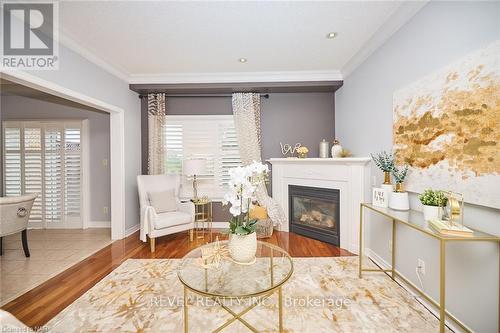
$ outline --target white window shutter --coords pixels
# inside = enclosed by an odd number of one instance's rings
[[[13,123],[12,127],[4,126],[4,181],[4,190],[6,196],[18,196],[22,194],[22,173],[21,150],[21,127],[15,127]]]
[[[164,133],[166,140],[166,170],[170,173],[175,173],[179,174],[182,173],[183,147],[183,124],[169,124],[168,122],[164,129]]]
[[[54,223],[62,223],[62,211],[63,191],[62,174],[63,170],[62,161],[62,127],[48,126],[45,130],[45,176],[44,174],[45,189],[44,194],[45,198],[45,220],[47,224]]]
[[[3,136],[5,192],[6,196],[17,196],[29,193],[40,193],[32,208],[29,222],[31,227],[77,227],[81,226],[82,188],[82,168],[81,121],[63,122],[37,122],[33,121],[17,122],[5,121],[3,125]]]
[[[167,173],[175,173],[182,174],[182,160],[188,158],[202,158],[206,160],[206,173],[202,175],[197,175],[199,196],[206,195],[213,199],[221,199],[229,180],[228,170],[233,167],[240,166],[241,162],[239,155],[239,151],[233,117],[216,115],[214,116],[167,116],[164,133],[166,137],[166,167]],[[188,197],[192,195],[192,180],[182,176],[183,194]]]
[[[220,155],[219,164],[220,162],[219,171],[220,174],[219,179],[219,186],[224,187],[228,185],[229,179],[229,169],[240,166],[242,165],[240,157],[236,131],[234,124],[234,122],[228,122],[226,123],[219,123],[219,139]]]
[[[74,127],[66,127],[64,133],[65,133],[64,160],[64,174],[65,196],[64,194],[65,202],[65,217],[80,217],[81,211],[81,180],[82,176],[81,159],[81,129]]]
[[[42,176],[43,172],[42,165],[42,127],[31,127],[24,127],[24,193],[39,193],[39,195],[35,201],[30,216],[30,222],[41,225],[43,219],[42,204],[43,199],[42,195],[43,191],[43,181]]]

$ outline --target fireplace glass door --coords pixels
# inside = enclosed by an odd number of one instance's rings
[[[340,193],[338,189],[330,189],[290,185],[289,186],[289,206],[290,228],[291,231],[308,237],[334,244],[338,246],[340,240],[339,235],[340,219]]]

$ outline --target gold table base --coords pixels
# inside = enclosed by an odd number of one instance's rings
[[[220,326],[211,332],[215,333],[219,332],[234,322],[238,320],[251,331],[256,333],[261,332],[241,317],[257,306],[264,300],[272,296],[276,291],[278,294],[278,314],[279,318],[278,327],[280,333],[284,332],[283,327],[283,301],[282,288],[281,286],[276,289],[264,294],[256,296],[248,297],[250,300],[258,297],[258,301],[254,302],[249,306],[243,310],[237,313],[228,307],[224,305],[220,298],[214,297],[209,297],[200,293],[203,296],[211,299],[229,313],[233,316]],[[184,332],[189,333],[188,306],[188,291],[198,294],[197,292],[185,286],[184,287]]]
[[[213,227],[212,229],[213,212],[212,203],[210,200],[209,202],[199,203],[194,203],[195,207],[195,219],[194,223],[195,237],[198,239],[204,239],[207,232],[209,235],[209,242],[212,242],[212,233]]]

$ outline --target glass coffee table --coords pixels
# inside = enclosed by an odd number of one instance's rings
[[[178,277],[184,288],[184,332],[189,332],[188,309],[188,293],[192,292],[207,298],[216,303],[233,316],[212,332],[218,332],[237,320],[254,332],[260,332],[242,317],[265,299],[278,292],[278,322],[279,332],[283,332],[283,296],[282,287],[289,279],[293,272],[293,264],[292,259],[286,251],[277,246],[264,242],[258,241],[256,260],[252,265],[243,265],[235,263],[228,256],[222,259],[218,268],[213,267],[205,268],[202,261],[202,248],[213,246],[214,243],[206,244],[191,251],[183,258],[178,270]],[[233,299],[239,305],[243,299],[249,304],[246,308],[237,312],[232,310],[228,304]],[[227,247],[227,241],[220,241],[221,247]]]

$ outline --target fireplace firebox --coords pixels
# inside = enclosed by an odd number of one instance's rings
[[[292,185],[288,185],[289,201],[289,209],[290,231],[294,232],[301,235],[333,244],[340,247],[340,191],[337,189],[331,189]]]

